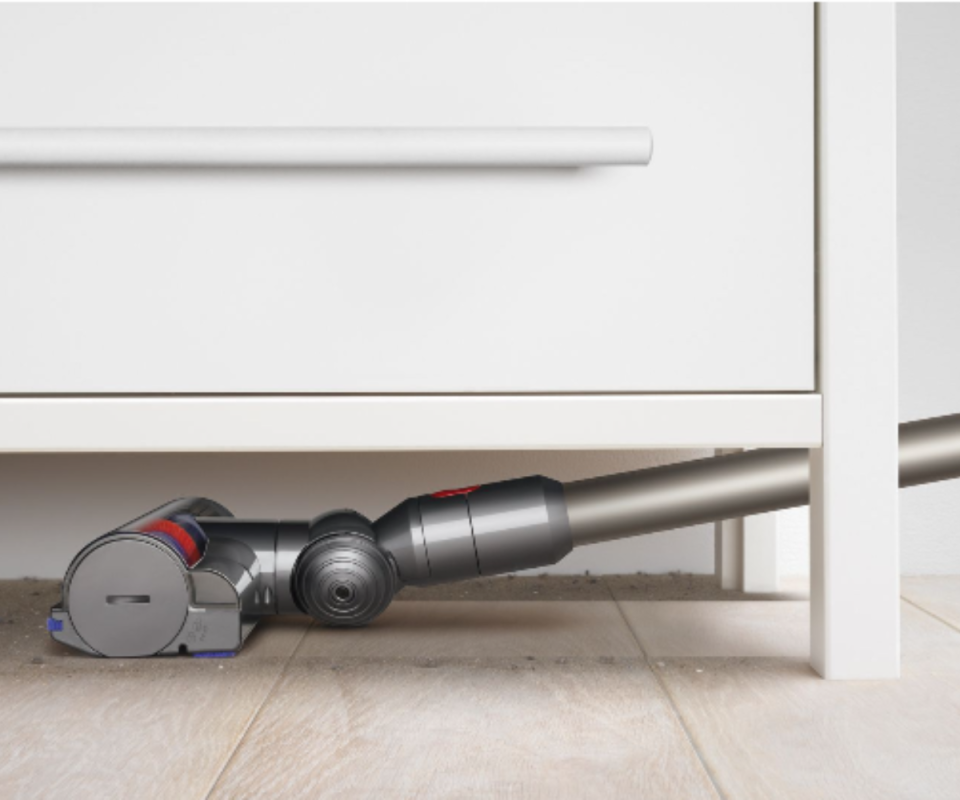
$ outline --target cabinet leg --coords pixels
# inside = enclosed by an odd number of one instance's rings
[[[773,512],[744,518],[742,522],[743,528],[743,574],[742,587],[744,592],[765,593],[778,591],[779,587],[777,512]]]
[[[777,515],[773,512],[744,518],[731,519],[715,523],[715,574],[721,589],[760,593],[775,592],[779,590],[779,576],[777,556]]]
[[[842,679],[893,678],[899,676],[898,430],[896,208],[896,64],[895,7],[891,4],[826,4],[816,5],[818,76],[818,185],[817,189],[819,384],[823,405],[823,444],[811,454],[811,664],[823,677]]]
[[[740,590],[743,586],[743,519],[731,519],[715,522],[715,575],[721,588],[728,590]]]

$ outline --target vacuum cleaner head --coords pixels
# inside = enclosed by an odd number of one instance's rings
[[[89,543],[73,560],[64,578],[61,602],[51,610],[48,627],[54,639],[88,653],[111,657],[139,657],[167,654],[226,655],[237,651],[263,615],[305,613],[327,626],[363,626],[386,610],[401,585],[438,583],[557,562],[572,548],[561,485],[548,479],[535,477],[407,499],[375,523],[353,510],[338,510],[305,522],[234,519],[223,506],[200,497],[176,500]]]

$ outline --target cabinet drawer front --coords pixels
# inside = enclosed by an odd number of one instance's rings
[[[814,370],[813,173],[813,12],[809,5],[362,5],[0,7],[0,127],[177,126],[537,127],[649,126],[654,142],[651,165],[558,168],[0,169],[0,393],[557,392],[811,390]]]

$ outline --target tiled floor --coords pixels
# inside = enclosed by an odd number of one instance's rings
[[[889,682],[826,682],[806,666],[808,606],[798,591],[761,599],[717,591],[706,578],[625,576],[618,578],[500,579],[406,593],[373,627],[355,631],[329,631],[290,617],[264,623],[236,658],[223,660],[179,658],[110,661],[77,655],[51,642],[42,627],[57,590],[53,582],[0,582],[0,798],[406,797],[639,798],[960,798],[960,577],[903,579],[903,679]]]

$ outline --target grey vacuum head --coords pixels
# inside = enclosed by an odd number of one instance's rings
[[[340,510],[306,521],[237,520],[222,506],[200,497],[174,501],[95,540],[76,556],[65,575],[61,603],[52,609],[48,627],[54,639],[91,654],[113,657],[134,657],[166,654],[227,655],[239,649],[260,618],[269,614],[306,613],[325,626],[344,627],[368,625],[387,608],[401,585],[438,583],[554,562],[571,550],[572,542],[560,484],[545,478],[536,477],[479,487],[446,491],[407,500],[374,524],[356,511]]]

